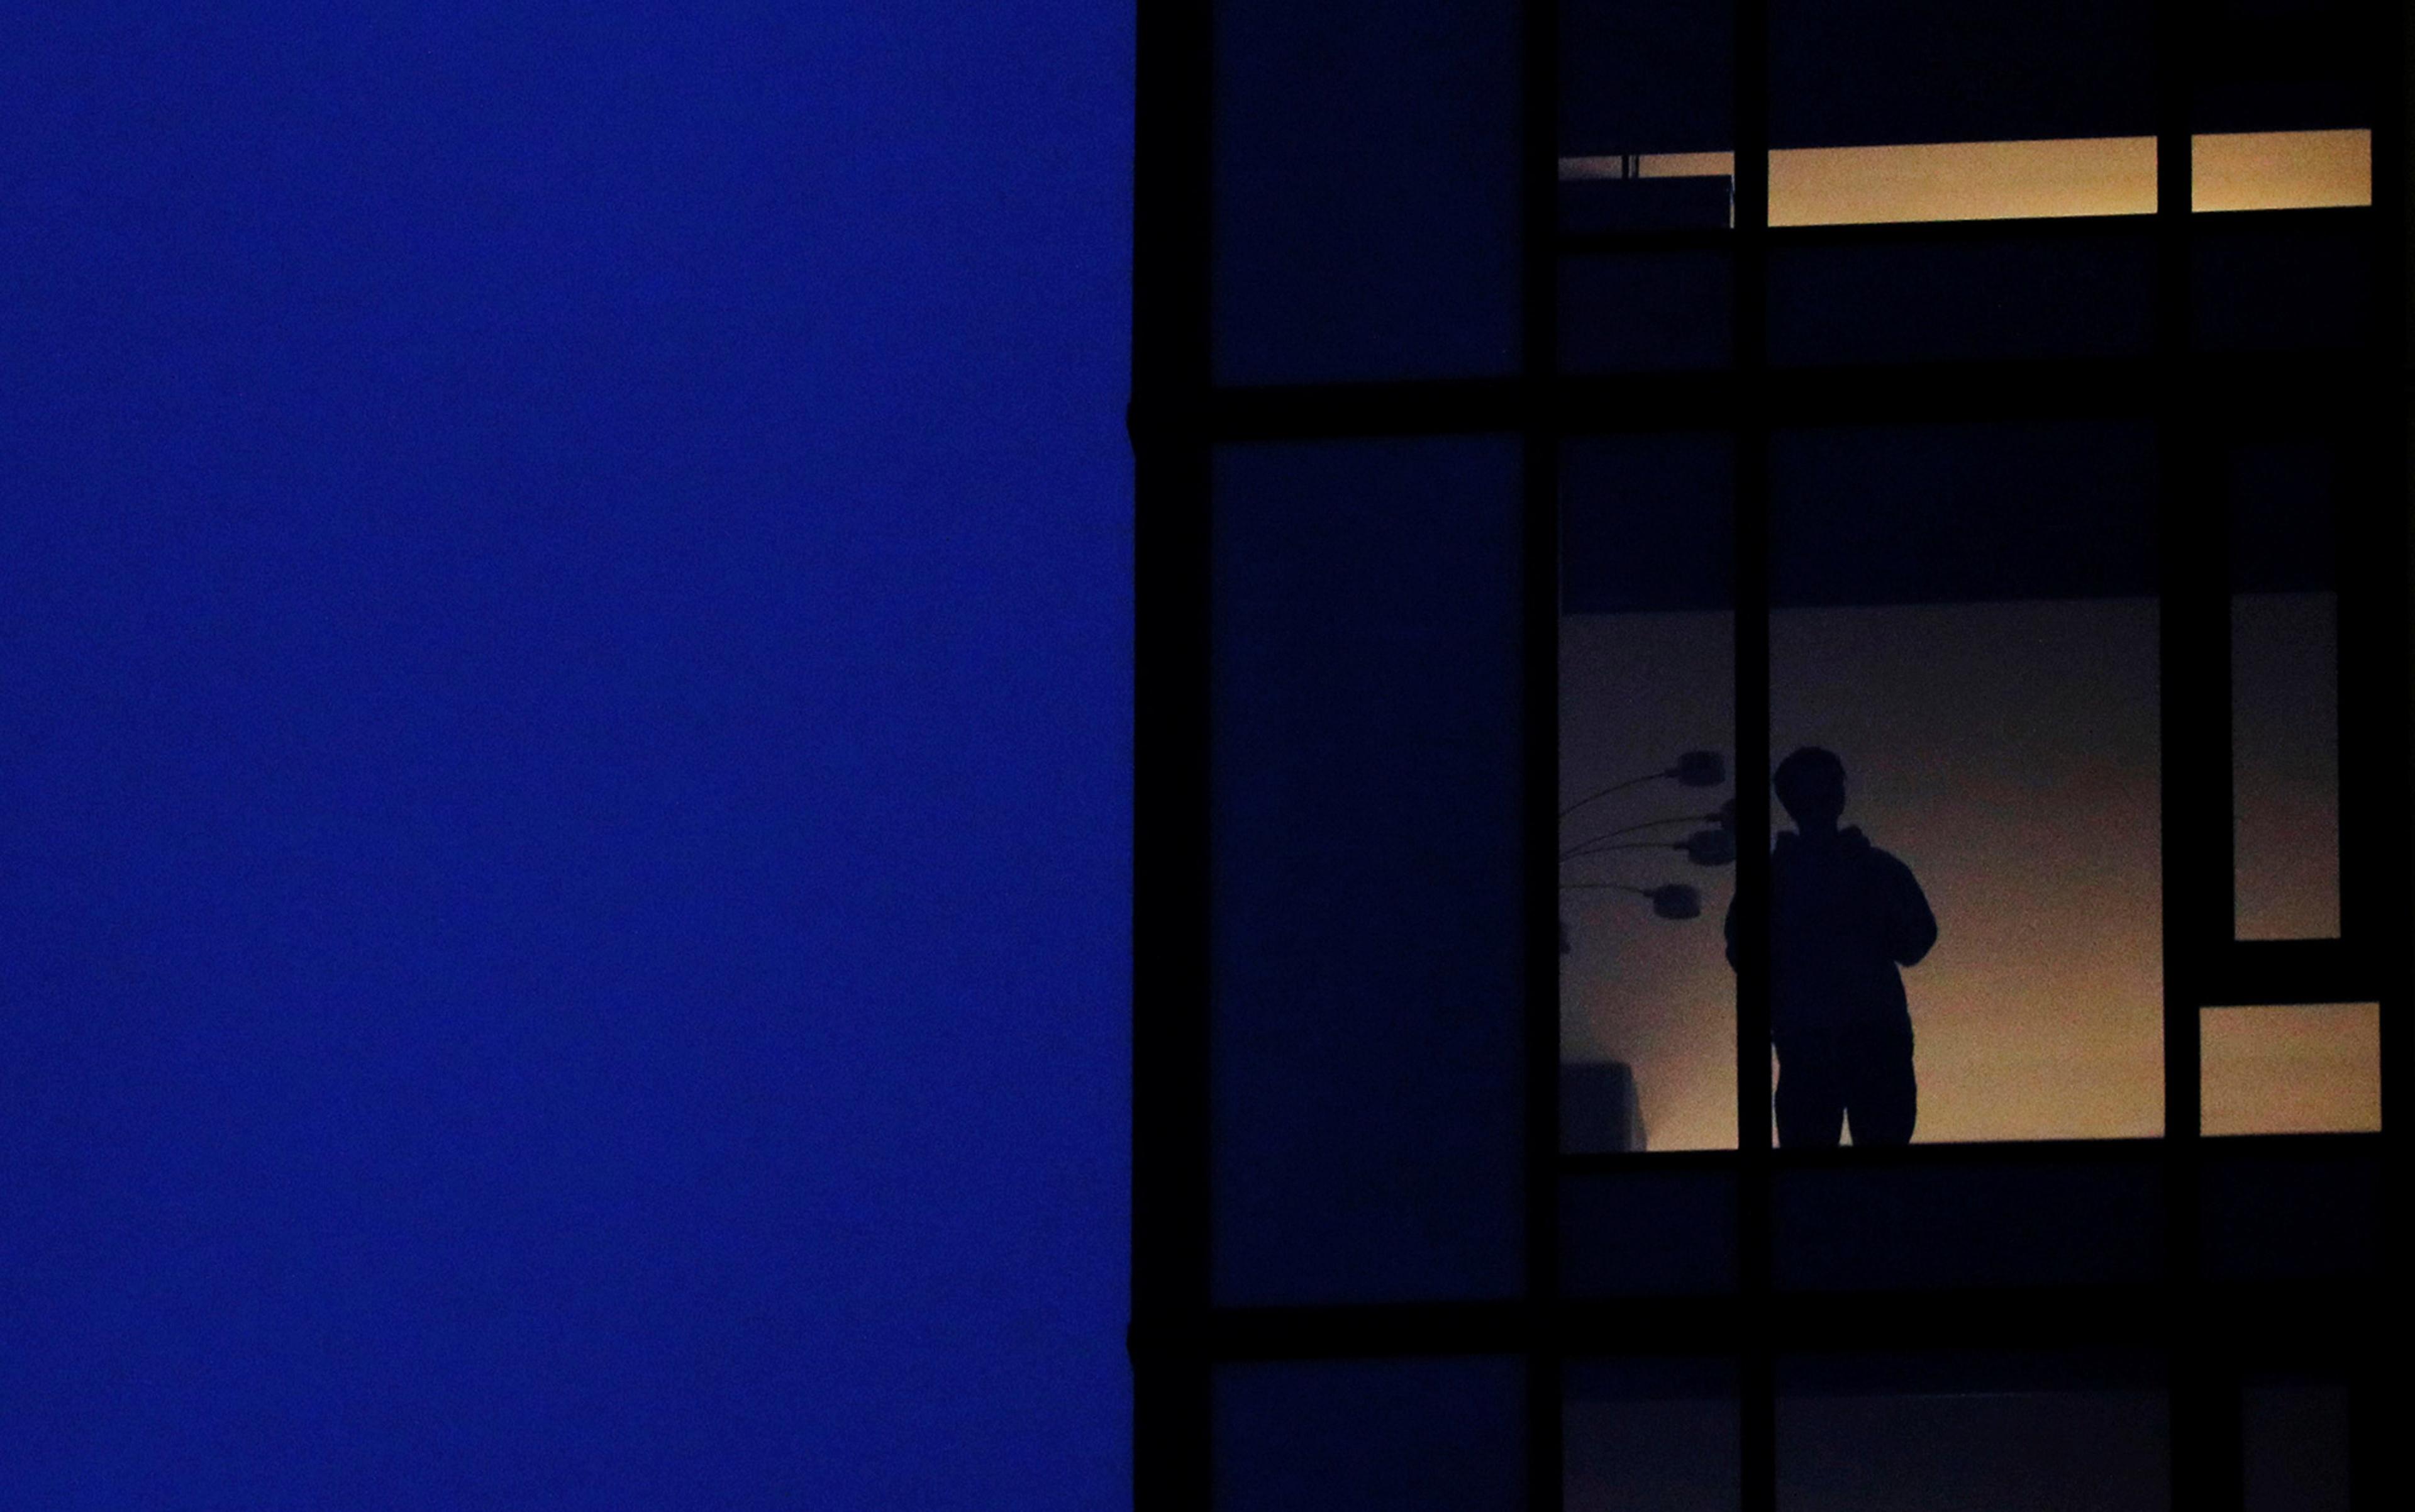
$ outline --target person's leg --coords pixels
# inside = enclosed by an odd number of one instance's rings
[[[1838,1145],[1845,1114],[1844,1088],[1839,1085],[1834,1055],[1818,1053],[1812,1046],[1799,1045],[1779,1048],[1778,1082],[1774,1095],[1778,1145],[1790,1148],[1835,1147]]]
[[[1855,1045],[1847,1077],[1846,1101],[1853,1144],[1857,1146],[1904,1145],[1910,1142],[1918,1115],[1912,1037],[1908,1029],[1870,1037]]]

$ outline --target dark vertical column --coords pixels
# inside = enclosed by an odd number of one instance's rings
[[[1558,322],[1556,299],[1558,0],[1524,0],[1522,73],[1522,259],[1524,618],[1525,858],[1528,893],[1525,984],[1526,1125],[1527,1499],[1536,1512],[1555,1512],[1562,1503],[1562,1358],[1558,1323],[1558,568],[1559,423],[1554,398]]]
[[[2199,1006],[2209,969],[2225,953],[2231,932],[2232,863],[2227,509],[2212,482],[2207,457],[2216,442],[2212,419],[2192,386],[2189,235],[2193,188],[2192,86],[2202,31],[2187,0],[2159,0],[2156,18],[2157,154],[2155,373],[2159,462],[2161,762],[2166,1235],[2173,1506],[2235,1512],[2240,1505],[2237,1387],[2218,1353],[2218,1330],[2208,1311],[2199,1267],[2200,1112]]]
[[[2375,381],[2377,494],[2368,510],[2377,530],[2368,568],[2375,576],[2373,607],[2356,633],[2368,642],[2356,683],[2343,679],[2343,712],[2355,694],[2371,709],[2354,732],[2362,743],[2354,788],[2348,787],[2349,750],[2343,744],[2343,814],[2351,796],[2368,807],[2354,878],[2363,898],[2344,897],[2343,932],[2372,967],[2379,1008],[2382,1168],[2380,1211],[2402,1215],[2415,1197],[2407,1158],[2408,1078],[2415,1075],[2415,1038],[2408,1020],[2415,1009],[2415,947],[2408,931],[2415,910],[2415,550],[2408,517],[2415,501],[2415,9],[2400,0],[2370,0],[2376,85],[2372,170],[2379,298]],[[2364,1340],[2351,1375],[2351,1506],[2361,1512],[2403,1503],[2409,1481],[2392,1408],[2400,1370],[2378,1331]],[[2408,1274],[2407,1222],[2382,1222],[2378,1275],[2397,1279]]]
[[[1735,381],[1735,714],[1734,788],[1738,804],[1738,898],[1768,898],[1771,828],[1769,782],[1770,418],[1766,371],[1769,159],[1769,0],[1736,0],[1734,105],[1735,128],[1733,332]],[[1736,1084],[1738,1125],[1739,1390],[1742,1512],[1774,1512],[1776,1497],[1771,1111],[1768,935],[1756,918],[1738,936]]]
[[[2401,1505],[2408,1479],[2404,1467],[2402,1369],[2395,1359],[2385,1361],[2380,1357],[2383,1346],[2378,1338],[2366,1340],[2349,1373],[2348,1474],[2348,1512],[2377,1512]]]
[[[1175,0],[1141,7],[1137,21],[1131,435],[1135,453],[1132,1134],[1131,1354],[1133,1370],[1134,1505],[1146,1512],[1184,1512],[1209,1505],[1209,1378],[1203,1342],[1208,1296],[1208,453],[1205,425],[1208,367],[1208,271],[1211,117],[1209,0]]]
[[[2225,1352],[2216,1341],[2227,1336],[2219,1327],[2183,1325],[2182,1336],[2191,1345],[2173,1382],[2175,1497],[2184,1493],[2193,1499],[2184,1505],[2212,1512],[2244,1512],[2243,1384],[2236,1351]],[[2190,1303],[2192,1319],[2209,1316],[2207,1310]]]
[[[2415,55],[2415,22],[2401,0],[2366,0],[2360,50],[2373,103],[2371,255],[2376,272],[2375,331],[2368,371],[2358,374],[2339,529],[2339,751],[2342,943],[2361,991],[2382,997],[2384,1098],[2389,1097],[2390,1047],[2408,976],[2407,927],[2409,919],[2408,693],[2408,421],[2409,350],[2407,126],[2407,70]]]
[[[2230,891],[2229,757],[2226,510],[2208,484],[2206,457],[2214,438],[2191,386],[2188,233],[2192,187],[2189,75],[2195,48],[2188,4],[2163,0],[2158,14],[2155,401],[2159,458],[2158,535],[2162,577],[2160,633],[2166,1146],[2176,1170],[2194,1160],[2199,1108],[2197,980],[2208,951],[2228,937]],[[2196,1231],[2174,1228],[2172,1262],[2184,1266]],[[2175,1191],[2174,1222],[2194,1191],[2193,1180],[2186,1192]]]
[[[2374,352],[2344,407],[2334,578],[2339,590],[2337,625],[2340,948],[2357,996],[2383,993],[2392,957],[2403,953],[2406,914],[2385,908],[2407,858],[2406,829],[2399,819],[2408,777],[2405,762],[2392,759],[2405,709],[2403,597],[2407,590],[2403,523],[2406,493],[2399,384],[2392,375],[2398,358],[2385,321],[2378,321]],[[2377,217],[2373,251],[2378,268],[2391,240]],[[2382,277],[2377,292],[2382,314],[2392,303],[2393,279]],[[2376,130],[2376,217],[2380,217],[2379,133]]]

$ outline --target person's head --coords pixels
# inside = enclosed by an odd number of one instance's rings
[[[1822,830],[1835,826],[1845,803],[1845,772],[1840,758],[1826,749],[1807,746],[1796,749],[1780,762],[1774,774],[1773,785],[1780,801],[1799,830]]]

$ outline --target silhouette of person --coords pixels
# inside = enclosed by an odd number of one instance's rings
[[[1778,835],[1771,858],[1769,919],[1771,1027],[1780,1071],[1774,1102],[1780,1146],[1834,1147],[1849,1119],[1855,1145],[1904,1145],[1911,1139],[1917,1109],[1912,1024],[1898,968],[1921,962],[1935,942],[1938,925],[1909,866],[1869,842],[1859,829],[1837,827],[1845,804],[1845,772],[1839,757],[1825,749],[1806,746],[1790,754],[1775,771],[1772,785],[1796,829]],[[1758,909],[1739,893],[1726,918],[1727,957],[1733,966],[1739,928],[1752,927]]]

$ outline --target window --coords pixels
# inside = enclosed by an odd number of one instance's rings
[[[2408,487],[2402,14],[2376,0],[2041,0],[1988,8],[1905,0],[1560,0],[1550,6],[1212,3],[1152,12],[1143,42],[1133,425],[1140,475],[1133,1335],[1143,1501],[1151,1505],[2330,1507],[2371,1482],[2381,1374],[2382,1196],[2405,1180],[2382,1102],[2410,1010]]]
[[[2234,1007],[2204,1010],[2201,1023],[2202,1131],[2211,1135],[2378,1131],[2381,1126],[2379,1009],[2377,1004],[2307,1004],[2284,1007]]]
[[[1563,1148],[1579,1152],[1733,1148],[1735,1142],[1733,983],[1719,933],[1732,889],[1734,845],[1732,790],[1721,753],[1733,748],[1732,445],[1719,434],[1681,433],[1572,441],[1563,452],[1558,647],[1560,917],[1566,946],[1560,960]]]
[[[2045,1355],[1977,1356],[1808,1356],[1781,1362],[1778,1418],[1778,1505],[1780,1512],[1919,1512],[1944,1505],[1982,1512],[2152,1512],[2169,1505],[2168,1407],[2150,1362]]]

